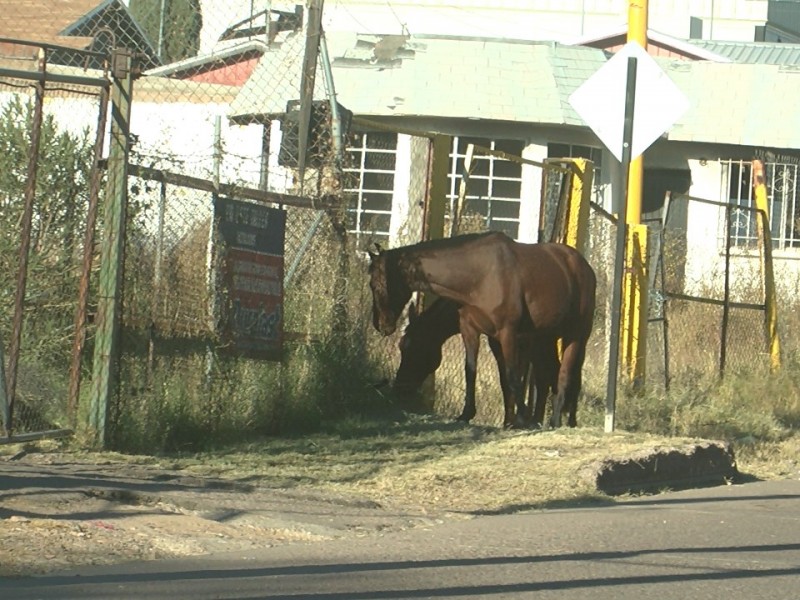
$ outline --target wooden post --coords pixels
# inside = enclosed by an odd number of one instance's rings
[[[11,437],[11,425],[9,421],[8,400],[6,392],[5,362],[2,339],[0,339],[0,418],[2,422],[5,437]]]
[[[304,190],[306,161],[310,131],[311,116],[313,108],[313,97],[318,54],[320,43],[323,0],[308,0],[308,12],[306,28],[306,41],[300,85],[300,111],[298,127],[298,177],[300,185],[300,193],[302,196]]]
[[[438,239],[444,237],[444,227],[449,168],[449,153],[452,146],[452,137],[444,135],[435,135],[430,145],[431,150],[429,154],[428,171],[428,186],[423,225],[423,239]]]
[[[104,204],[104,237],[101,249],[97,325],[93,363],[93,374],[88,425],[94,445],[102,449],[106,443],[106,420],[110,401],[118,387],[118,352],[126,213],[129,146],[129,131],[132,94],[133,66],[132,53],[125,49],[115,49],[112,57],[111,130],[106,189]]]
[[[463,215],[463,212],[466,201],[466,195],[468,190],[474,154],[474,144],[470,143],[467,147],[464,159],[463,170],[461,177],[458,196],[455,203],[452,207],[451,215],[450,238],[458,234],[460,227],[460,221]]]
[[[452,147],[452,136],[437,135],[430,141],[428,159],[428,176],[427,195],[424,209],[422,229],[422,239],[426,240],[443,238],[445,231],[444,226],[448,185],[449,163],[449,154]],[[422,385],[422,392],[423,404],[420,408],[428,412],[433,412],[435,400],[435,373],[429,376]],[[426,308],[434,301],[435,296],[426,293],[422,300],[420,308]]]

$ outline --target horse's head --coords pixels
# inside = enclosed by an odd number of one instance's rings
[[[385,336],[391,335],[396,329],[398,319],[404,307],[410,298],[411,290],[402,278],[397,263],[397,257],[390,251],[384,251],[376,244],[376,251],[370,250],[371,263],[369,267],[370,283],[373,299],[373,326]]]
[[[400,395],[408,396],[417,392],[427,377],[433,373],[440,366],[442,359],[442,344],[429,334],[428,328],[416,316],[416,311],[413,304],[409,308],[409,322],[399,343],[401,358],[400,364],[395,378],[394,387]]]

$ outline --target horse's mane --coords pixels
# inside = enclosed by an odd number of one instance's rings
[[[418,289],[422,291],[429,291],[429,284],[421,268],[420,255],[428,251],[456,249],[480,239],[495,236],[509,239],[504,233],[491,231],[487,232],[465,234],[454,237],[429,240],[406,246],[399,247],[387,250],[382,253],[386,262],[386,277],[393,280],[398,276],[414,289]]]
[[[482,238],[493,236],[501,236],[506,237],[504,233],[493,231],[486,232],[463,234],[453,237],[428,240],[407,246],[403,246],[387,250],[386,253],[411,253],[416,251],[445,249],[456,248]]]

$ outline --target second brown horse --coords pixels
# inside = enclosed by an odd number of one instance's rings
[[[590,265],[577,250],[562,244],[520,244],[501,233],[489,232],[426,242],[372,253],[369,270],[373,301],[373,325],[386,336],[395,331],[398,318],[414,291],[427,291],[459,303],[459,327],[465,347],[467,369],[475,369],[479,338],[482,333],[496,341],[501,351],[508,389],[505,395],[505,425],[511,427],[525,426],[525,406],[522,374],[527,361],[520,359],[519,339],[521,334],[528,334],[543,344],[553,343],[560,337],[562,341],[562,362],[559,371],[553,411],[553,426],[559,426],[562,409],[575,403],[580,389],[587,341],[591,332],[595,302],[596,278]]]
[[[413,303],[409,308],[409,322],[399,342],[401,357],[395,378],[394,387],[400,395],[406,397],[418,392],[425,380],[439,368],[442,360],[442,347],[449,338],[459,333],[459,305],[452,300],[437,298],[430,306],[418,314]],[[534,340],[530,333],[524,333],[519,342],[520,360],[525,361],[522,367],[528,380],[528,401],[526,408],[525,421],[537,428],[543,426],[546,402],[551,392],[556,393],[560,363],[555,342],[545,344],[540,340]],[[458,420],[468,422],[476,415],[476,369],[471,369],[469,362],[465,360],[465,389],[464,406]],[[505,399],[508,392],[502,353],[497,341],[489,337],[489,346],[498,366],[500,386]],[[569,414],[569,426],[576,426],[576,405],[563,407]]]

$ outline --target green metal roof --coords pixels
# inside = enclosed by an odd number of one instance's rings
[[[586,126],[568,103],[569,95],[608,60],[606,53],[599,49],[548,42],[525,42],[463,38],[350,36],[327,36],[338,102],[360,116],[414,116],[493,120],[536,124]],[[800,115],[794,99],[800,86],[800,68],[777,65],[658,59],[660,65],[690,100],[690,108],[666,135],[671,140],[800,149]],[[278,48],[268,51],[232,105],[231,117],[243,120],[264,115],[275,116],[284,113],[287,101],[299,98],[300,59],[294,54]],[[323,97],[321,72],[317,78],[318,98]]]
[[[738,63],[800,65],[800,44],[760,42],[746,42],[703,40],[687,40],[693,45],[714,53],[728,58],[734,62]]]
[[[337,36],[328,34],[328,44],[337,96],[340,103],[360,116],[418,116],[462,118],[581,125],[581,121],[567,102],[568,95],[606,60],[604,52],[592,48],[562,45],[551,42],[519,42],[497,40],[411,37],[392,55],[374,49],[384,39],[379,36]],[[299,98],[299,90],[294,82],[299,81],[299,63],[279,49],[266,53],[232,106],[232,117],[281,114],[285,109],[287,100]],[[276,73],[281,73],[280,83],[276,83]]]

